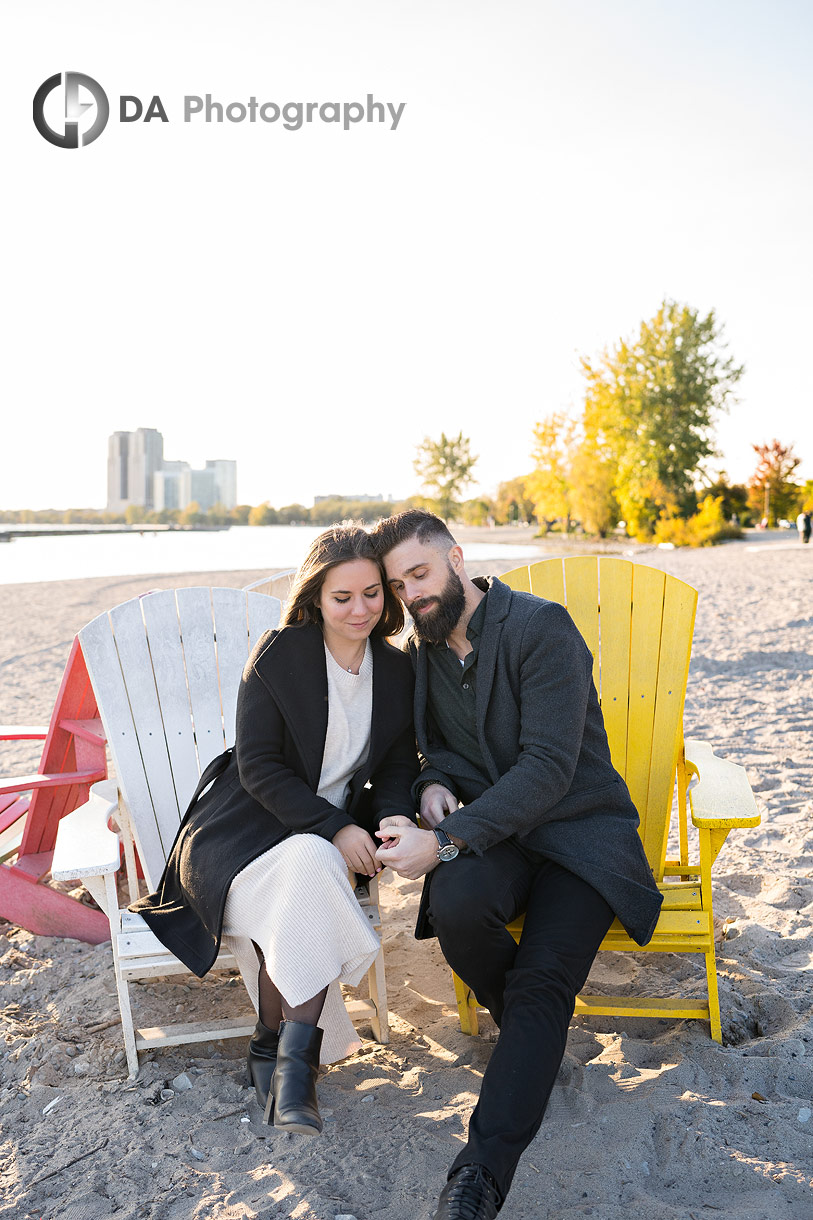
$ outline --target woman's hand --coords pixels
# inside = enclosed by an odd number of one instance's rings
[[[379,826],[382,831],[391,826],[394,827],[415,825],[414,821],[403,815],[389,815],[381,818]]]
[[[358,874],[372,876],[381,871],[383,866],[377,861],[375,856],[377,845],[367,831],[355,824],[343,826],[334,836],[332,842],[339,850],[349,868]]]

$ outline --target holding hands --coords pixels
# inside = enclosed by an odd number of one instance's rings
[[[400,875],[412,880],[416,880],[430,871],[438,864],[437,851],[437,841],[432,831],[420,829],[406,817],[398,815],[382,819],[376,835],[382,842],[376,853],[377,860],[387,865]]]
[[[382,818],[376,835],[382,842],[376,853],[376,860],[392,868],[398,874],[412,880],[418,879],[433,870],[438,864],[438,842],[433,830],[442,823],[446,814],[458,808],[459,803],[456,796],[441,784],[430,784],[421,794],[420,819],[426,829],[419,828],[404,815],[395,815]],[[466,845],[458,840],[454,840],[461,849]]]

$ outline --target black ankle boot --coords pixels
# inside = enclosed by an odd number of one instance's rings
[[[280,1026],[277,1062],[270,1088],[264,1119],[267,1124],[273,1120],[274,1127],[303,1134],[315,1135],[321,1133],[323,1125],[318,1109],[316,1094],[316,1083],[323,1032],[320,1028],[293,1021],[283,1021]]]
[[[254,1086],[258,1104],[264,1111],[267,1104],[271,1081],[276,1067],[279,1036],[277,1032],[271,1029],[258,1020],[254,1033],[248,1047],[248,1071],[250,1082]]]

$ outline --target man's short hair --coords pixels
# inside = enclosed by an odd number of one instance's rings
[[[456,545],[456,541],[441,518],[426,509],[409,509],[379,521],[371,533],[377,554],[382,558],[403,542],[416,538],[419,542],[433,544],[441,548],[448,549]]]

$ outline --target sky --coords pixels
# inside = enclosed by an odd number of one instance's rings
[[[812,244],[813,5],[787,0],[567,0],[447,0],[243,1],[238,7],[205,0],[144,0],[137,6],[84,1],[17,0],[4,5],[0,25],[6,56],[0,91],[6,124],[2,312],[0,508],[105,506],[107,435],[144,426],[161,430],[167,459],[236,459],[240,502],[309,503],[320,493],[410,495],[419,490],[412,462],[421,439],[461,431],[471,438],[481,492],[529,469],[534,422],[559,409],[578,413],[583,386],[579,360],[630,336],[666,296],[718,316],[731,354],[746,367],[736,403],[717,425],[718,468],[742,482],[755,467],[751,444],[777,437],[802,456],[801,477],[813,478],[813,410],[807,376]],[[75,150],[53,147],[32,123],[32,98],[43,80],[63,70],[87,73],[110,98],[110,122],[95,143]],[[289,131],[277,123],[184,122],[184,97],[208,95],[220,103],[320,101],[406,103],[398,123],[310,123]],[[119,96],[160,99],[169,121],[119,123]],[[52,95],[45,116],[60,122],[61,91]]]

